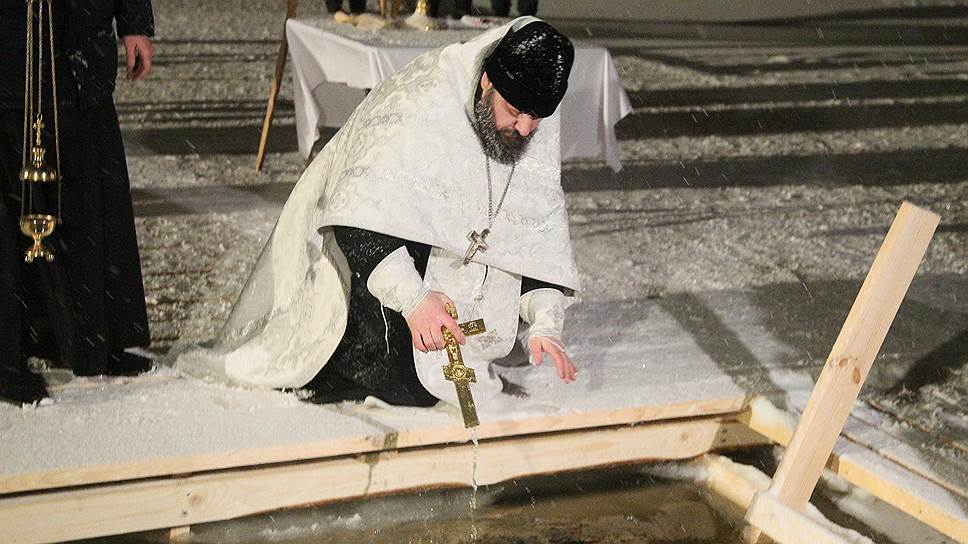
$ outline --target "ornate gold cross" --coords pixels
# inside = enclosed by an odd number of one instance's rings
[[[449,364],[443,367],[443,374],[446,380],[454,382],[464,422],[466,428],[478,426],[479,422],[475,404],[470,387],[470,383],[476,383],[476,377],[474,369],[464,365],[459,345],[454,336],[446,327],[442,327]],[[483,333],[487,330],[482,319],[469,322],[458,325],[466,336],[470,336]],[[446,304],[445,309],[450,316],[456,320],[458,317],[456,309],[452,304]]]

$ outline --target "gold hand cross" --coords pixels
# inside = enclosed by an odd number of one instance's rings
[[[476,375],[474,369],[465,365],[463,361],[459,345],[454,336],[446,327],[442,327],[449,364],[443,367],[443,374],[446,380],[454,383],[464,422],[466,429],[480,425],[474,400],[470,387],[470,383],[476,383]],[[463,333],[468,336],[484,333],[486,329],[483,320],[479,319],[459,325]],[[446,304],[445,309],[450,316],[456,320],[458,316],[456,309],[452,304]]]

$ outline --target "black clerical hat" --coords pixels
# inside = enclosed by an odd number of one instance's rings
[[[534,21],[516,30],[510,29],[484,62],[484,69],[497,91],[514,107],[535,117],[547,117],[553,114],[567,90],[568,79],[574,59],[574,49],[569,39],[544,21]]]

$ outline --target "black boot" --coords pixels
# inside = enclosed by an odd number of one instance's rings
[[[532,16],[536,15],[538,7],[538,0],[518,0],[517,6],[518,12],[520,16],[524,16],[528,15]]]
[[[454,4],[452,14],[453,18],[459,19],[465,15],[469,15],[476,14],[476,10],[474,10],[472,0],[454,0]]]
[[[26,369],[26,364],[22,370],[17,370],[5,368],[0,368],[0,400],[17,405],[35,403],[48,396],[46,384],[42,376],[33,373]]]
[[[491,0],[492,14],[497,17],[508,17],[510,12],[511,0]]]
[[[108,367],[106,375],[113,376],[135,376],[153,369],[153,361],[146,357],[124,351],[120,351],[110,354],[108,362]]]

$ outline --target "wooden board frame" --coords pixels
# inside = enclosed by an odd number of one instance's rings
[[[751,525],[745,536],[746,543],[754,544],[767,541],[763,532],[775,539],[759,522],[768,523],[772,518],[765,513],[758,498],[762,496],[764,504],[771,504],[770,513],[784,509],[801,512],[812,494],[901,304],[921,262],[940,220],[938,215],[907,202],[903,202],[872,264],[828,357],[795,430],[790,434],[785,451],[768,492],[758,492],[746,517]],[[784,531],[783,538],[795,538]]]
[[[741,513],[745,513],[751,524],[760,529],[774,540],[783,544],[847,544],[846,540],[821,524],[816,520],[777,501],[775,497],[765,492],[769,487],[770,482],[768,476],[761,474],[759,479],[754,478],[737,463],[717,455],[707,455],[697,463],[705,471],[707,488],[713,493],[725,500]]]
[[[107,465],[93,465],[0,476],[0,495],[120,481],[316,459],[397,449],[469,442],[470,438],[466,429],[455,420],[454,425],[429,427],[370,435],[357,435],[314,442],[281,444],[270,447],[219,451],[179,457],[161,457]],[[743,394],[724,397],[663,405],[631,407],[593,412],[571,413],[501,421],[484,421],[476,430],[477,437],[482,440],[621,425],[632,425],[685,418],[739,414],[747,407],[748,397]]]
[[[0,497],[0,531],[10,543],[26,544],[52,542],[166,528],[180,528],[199,523],[223,520],[289,507],[435,487],[486,485],[514,478],[628,463],[692,458],[712,451],[762,445],[768,440],[729,416],[705,416],[685,419],[480,440],[477,475],[471,473],[475,446],[466,443],[407,448],[392,448],[374,452],[174,476],[84,486]]]
[[[875,258],[834,344],[774,477],[771,491],[782,502],[796,510],[801,510],[809,499],[847,419],[907,291],[921,262],[940,219],[938,215],[904,201],[901,206]]]
[[[826,468],[852,484],[865,490],[894,507],[959,542],[968,542],[968,511],[960,515],[926,497],[920,495],[901,479],[893,479],[876,467],[867,465],[850,456],[843,456],[834,451],[826,460]],[[749,409],[739,420],[758,433],[785,447],[791,442],[796,426],[796,419],[775,407],[764,398],[756,398],[751,401]],[[945,494],[946,489],[920,475],[910,474],[911,479],[922,479],[924,487],[935,488],[938,493]],[[890,463],[897,473],[901,475],[908,473],[906,468],[885,459],[885,463]]]

